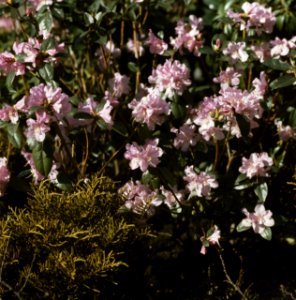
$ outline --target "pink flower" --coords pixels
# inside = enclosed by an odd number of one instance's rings
[[[258,45],[254,45],[250,47],[253,52],[254,53],[256,58],[262,63],[269,59],[271,57],[270,52],[270,43],[264,42]]]
[[[32,119],[31,118],[26,121],[28,127],[25,131],[24,133],[28,140],[34,140],[38,142],[42,142],[45,140],[46,134],[46,133],[50,131],[50,127],[46,124],[50,122],[50,116],[44,110],[42,111],[37,111],[35,115],[36,115],[36,120]]]
[[[182,178],[187,182],[186,189],[190,192],[189,198],[195,196],[201,197],[205,197],[209,196],[212,188],[216,188],[218,187],[218,183],[215,178],[211,175],[209,175],[205,172],[200,172],[198,175],[194,170],[194,168],[192,164],[191,166],[187,166],[185,169],[185,175],[187,175]]]
[[[189,147],[191,146],[195,146],[200,139],[200,135],[196,132],[196,126],[193,124],[188,124],[184,123],[179,129],[173,128],[170,131],[176,134],[176,136],[173,143],[175,148],[185,152],[188,151]]]
[[[240,25],[240,30],[248,30],[254,28],[259,36],[262,32],[271,33],[276,20],[275,16],[272,12],[271,8],[266,8],[262,5],[257,2],[250,3],[245,1],[242,6],[243,14],[237,13],[230,10],[227,14],[228,16]]]
[[[108,84],[111,90],[113,95],[118,98],[122,96],[123,94],[127,95],[128,94],[130,90],[129,83],[129,79],[128,77],[117,72],[118,73],[115,73],[113,78],[108,81]]]
[[[4,107],[0,109],[0,119],[1,121],[12,122],[10,123],[15,124],[17,123],[19,119],[19,115],[16,108],[14,106],[6,105]]]
[[[165,198],[163,202],[164,202],[172,212],[172,214],[176,213],[180,213],[182,210],[180,204],[184,199],[184,191],[177,191],[174,187],[173,191],[166,190],[162,185],[160,188],[161,193]]]
[[[270,41],[271,47],[270,53],[272,58],[279,58],[283,56],[286,56],[291,52],[289,51],[296,48],[295,39],[295,38],[288,40],[284,38],[282,39],[278,39],[280,38],[276,37],[275,40]]]
[[[268,176],[267,172],[270,166],[272,166],[273,162],[271,156],[270,158],[266,152],[261,152],[263,153],[253,153],[251,154],[249,159],[248,159],[244,157],[242,159],[242,165],[239,169],[240,172],[244,174],[249,178],[251,178],[255,176],[264,177],[264,176]]]
[[[265,210],[265,208],[263,204],[260,204],[256,205],[254,213],[249,213],[245,208],[241,211],[245,214],[246,218],[242,220],[240,224],[238,225],[239,231],[247,230],[248,228],[252,227],[255,233],[261,234],[264,232],[265,228],[274,226],[275,222],[273,218],[272,217],[272,212],[269,210]]]
[[[7,32],[11,31],[15,29],[15,23],[14,23],[15,21],[10,17],[9,17],[4,16],[0,17],[0,29]]]
[[[221,71],[219,75],[219,77],[214,78],[213,81],[217,83],[220,83],[221,87],[221,89],[224,89],[231,86],[238,86],[240,82],[241,73],[237,71],[233,68],[231,67],[227,67],[225,71]]]
[[[17,61],[15,56],[11,53],[6,51],[1,53],[0,54],[0,71],[1,69],[4,73],[6,75],[14,71],[17,76],[25,74],[25,66],[24,64]]]
[[[124,206],[135,213],[141,215],[145,215],[149,216],[153,215],[155,211],[155,207],[159,206],[163,202],[159,196],[156,191],[153,191],[148,187],[142,184],[138,181],[135,182],[131,180],[124,185],[124,186],[119,189],[119,193],[123,195],[126,199]]]
[[[155,88],[159,90],[160,92],[164,92],[164,98],[168,97],[171,98],[175,93],[181,95],[187,86],[188,86],[192,83],[189,78],[190,74],[188,69],[185,64],[181,64],[178,60],[173,61],[167,59],[163,65],[159,65],[153,70],[151,75],[148,79],[150,83],[155,85]]]
[[[7,167],[7,158],[5,157],[1,157],[0,160],[0,197],[4,195],[6,188],[8,181],[9,183],[10,177],[10,172],[8,168]]]
[[[203,29],[202,19],[197,17],[193,15],[189,15],[189,23],[186,23],[182,20],[178,21],[175,31],[177,35],[175,39],[171,37],[171,43],[175,49],[180,51],[181,55],[183,53],[183,49],[187,49],[188,51],[192,53],[196,56],[201,56],[200,50],[203,46],[203,42],[201,30]]]
[[[168,103],[160,97],[159,93],[148,93],[148,95],[142,97],[140,101],[133,99],[131,103],[127,104],[130,109],[133,109],[132,114],[136,122],[145,123],[150,130],[154,130],[156,125],[161,125],[165,120],[165,116],[170,114],[170,107]]]
[[[219,240],[221,238],[220,231],[217,225],[215,225],[207,232],[206,236],[201,237],[202,246],[200,252],[201,254],[205,255],[207,251],[207,249],[210,245],[214,245],[216,244],[220,247]]]
[[[227,46],[223,51],[223,54],[230,57],[230,63],[233,64],[237,63],[238,61],[245,62],[247,61],[249,56],[247,52],[245,50],[246,46],[245,42],[229,42]]]
[[[147,39],[145,43],[148,45],[149,45],[149,49],[150,53],[154,54],[158,54],[161,55],[167,50],[168,46],[163,40],[155,36],[151,29],[149,29],[148,39]]]
[[[129,165],[132,170],[139,168],[143,173],[147,170],[149,166],[154,167],[155,167],[160,163],[159,159],[163,154],[163,150],[159,147],[157,147],[159,140],[160,139],[155,139],[153,140],[148,140],[145,144],[144,146],[140,146],[135,142],[132,144],[127,144],[126,147],[126,151],[124,155],[124,157],[130,161]]]
[[[15,107],[19,110],[26,112],[30,111],[31,108],[35,106],[42,106],[47,109],[54,113],[55,117],[59,120],[63,119],[67,114],[71,111],[72,107],[68,96],[62,92],[61,88],[55,88],[49,85],[39,84],[40,85],[30,88],[30,95],[24,97],[16,103]]]
[[[113,122],[111,114],[113,107],[110,102],[110,101],[107,100],[102,109],[98,102],[93,99],[93,97],[88,97],[84,103],[79,103],[78,110],[78,111],[82,112],[86,112],[94,117],[98,117],[102,118],[107,125],[111,128],[113,124]],[[82,121],[81,120],[81,124],[90,124],[91,120],[87,119]]]
[[[292,127],[288,125],[284,126],[281,120],[275,120],[275,124],[277,128],[277,130],[279,137],[282,141],[286,141],[292,138],[296,138],[296,132]]]

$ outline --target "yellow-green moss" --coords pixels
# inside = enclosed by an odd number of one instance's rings
[[[127,267],[124,257],[124,253],[132,241],[149,234],[147,229],[140,230],[133,225],[126,222],[117,211],[122,204],[122,200],[116,191],[114,183],[106,178],[97,178],[95,176],[85,183],[81,181],[71,193],[57,191],[47,180],[34,188],[29,200],[27,209],[11,209],[9,213],[0,223],[0,296],[13,298],[30,299],[34,295],[35,299],[80,299],[85,296],[91,299],[98,297],[103,289],[114,284],[112,280],[117,271]]]

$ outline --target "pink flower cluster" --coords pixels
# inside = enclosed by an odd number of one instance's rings
[[[242,210],[246,217],[246,218],[242,220],[239,226],[244,230],[249,228],[252,227],[255,233],[257,233],[261,235],[267,227],[272,227],[275,223],[274,219],[272,217],[272,212],[269,210],[265,210],[265,208],[263,204],[259,204],[257,205],[256,205],[254,213],[251,213],[246,209],[245,208]]]
[[[261,177],[268,176],[267,172],[270,166],[274,165],[273,164],[272,158],[268,156],[269,155],[265,152],[261,152],[263,153],[252,153],[248,159],[244,157],[242,159],[242,165],[239,169],[239,170],[242,174],[246,174],[247,177],[250,178],[257,176]]]
[[[218,96],[205,97],[199,106],[199,107],[191,110],[191,119],[193,123],[199,126],[199,132],[206,141],[208,141],[212,138],[218,140],[224,138],[224,130],[228,132],[232,135],[238,138],[242,136],[236,117],[236,114],[242,115],[250,124],[251,129],[256,127],[257,125],[256,119],[260,119],[263,112],[260,102],[263,99],[267,86],[265,75],[262,71],[259,78],[253,79],[253,91],[251,92],[241,90],[237,87],[239,75],[240,74],[232,69],[228,69],[220,73],[220,77],[213,79],[221,84],[221,88]],[[231,80],[229,79],[231,74],[234,76]]]
[[[128,209],[132,211],[137,214],[151,216],[154,212],[154,208],[162,204],[163,202],[156,191],[153,191],[148,187],[142,184],[138,181],[135,182],[131,180],[118,190],[124,196],[126,200],[124,206]]]
[[[193,15],[189,15],[189,23],[187,23],[182,20],[178,21],[177,25],[175,29],[177,36],[176,38],[171,38],[171,43],[175,50],[179,50],[182,55],[184,49],[185,49],[192,53],[196,56],[201,56],[200,50],[203,45],[202,32],[203,26],[202,19],[197,17]]]
[[[132,170],[139,168],[143,172],[145,172],[148,168],[150,166],[155,168],[160,162],[159,158],[163,155],[163,150],[159,147],[157,146],[159,141],[159,139],[156,139],[152,140],[147,140],[144,146],[140,146],[135,142],[132,143],[134,144],[127,144],[126,147],[126,151],[124,155],[124,157],[130,161],[129,165]]]
[[[186,65],[181,63],[177,60],[173,61],[167,59],[163,65],[158,65],[152,72],[148,79],[150,84],[153,84],[155,88],[160,92],[163,93],[163,97],[166,98],[166,97],[171,98],[175,93],[180,95],[184,92],[185,88],[191,84],[191,80],[189,79],[190,75],[189,70]]]
[[[21,75],[25,74],[26,68],[31,70],[39,66],[44,63],[55,62],[57,61],[56,55],[64,50],[64,44],[62,43],[57,45],[52,48],[45,50],[46,51],[41,50],[42,43],[38,39],[34,38],[29,38],[27,42],[20,42],[22,43],[14,42],[13,47],[14,54],[7,51],[0,53],[0,68],[6,75],[12,72],[16,72],[16,75]]]
[[[110,101],[106,101],[103,107],[101,107],[100,103],[99,103],[92,98],[94,97],[88,97],[85,102],[83,102],[79,103],[78,107],[78,111],[80,112],[84,112],[89,114],[95,118],[97,117],[102,118],[107,125],[111,128],[113,124],[112,115],[111,117],[111,112],[113,108]],[[89,119],[83,119],[85,120],[79,119],[80,123],[86,125],[90,125],[93,121]]]
[[[284,126],[282,121],[280,120],[275,120],[275,124],[277,128],[277,130],[279,137],[282,141],[286,141],[290,139],[295,139],[296,137],[296,130],[292,128],[292,127],[288,125]]]
[[[237,13],[230,10],[227,13],[228,16],[240,25],[240,30],[247,30],[254,29],[260,35],[262,32],[271,33],[273,30],[274,25],[276,21],[276,17],[270,8],[266,8],[258,2],[248,3],[250,2],[244,2],[241,7],[244,13]]]
[[[198,197],[205,197],[209,196],[212,188],[214,188],[214,189],[218,187],[218,183],[215,178],[211,175],[210,175],[205,172],[201,172],[198,174],[194,171],[194,167],[192,164],[191,166],[187,166],[185,169],[185,175],[187,175],[182,178],[187,182],[186,187],[186,188],[190,193],[189,197],[197,196]]]
[[[230,60],[229,61],[230,64],[235,64],[239,61],[241,62],[245,62],[248,60],[249,56],[247,52],[246,51],[246,43],[244,42],[228,42],[227,46],[224,50],[223,48],[223,53],[225,56],[229,56]]]
[[[150,53],[154,54],[163,55],[166,50],[168,49],[168,45],[161,39],[154,35],[154,34],[150,28],[149,30],[148,37],[145,43],[148,45],[149,45],[149,49]]]
[[[5,157],[1,157],[0,160],[0,197],[4,195],[6,188],[8,181],[9,183],[10,177],[10,172],[8,168],[7,167],[7,158]]]
[[[170,106],[166,101],[162,99],[158,91],[156,90],[149,89],[147,95],[142,97],[138,102],[135,98],[128,105],[128,107],[133,110],[132,115],[137,122],[146,124],[149,130],[154,130],[156,125],[161,125],[165,120],[165,116],[169,115],[171,110],[170,111]]]
[[[200,135],[196,131],[196,125],[188,123],[184,123],[179,129],[173,128],[170,131],[176,134],[176,136],[173,143],[175,148],[178,149],[182,149],[180,150],[184,152],[188,151],[189,147],[191,146],[195,146],[200,139],[201,139]]]
[[[284,38],[281,39],[277,37],[273,40],[271,40],[268,42],[264,42],[256,45],[252,45],[250,48],[253,52],[256,58],[260,60],[262,63],[272,58],[275,59],[284,59],[284,58],[289,56],[291,52],[291,50],[296,49],[296,36],[295,36],[288,40]]]

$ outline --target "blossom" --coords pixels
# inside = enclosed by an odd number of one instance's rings
[[[63,119],[71,110],[72,107],[68,95],[62,93],[61,88],[56,88],[49,85],[40,84],[30,89],[30,94],[25,96],[20,100],[16,103],[15,107],[20,110],[24,112],[28,112],[32,107],[37,106],[42,106],[45,108],[49,109],[54,113],[55,117],[59,120]]]
[[[194,170],[194,168],[192,164],[191,166],[187,166],[185,169],[185,175],[187,175],[182,178],[187,182],[186,189],[190,192],[190,197],[196,196],[201,197],[205,197],[209,196],[212,188],[216,188],[218,187],[218,183],[214,177],[214,176],[210,175],[205,172],[200,172],[198,175]]]
[[[216,224],[207,232],[206,236],[201,237],[202,246],[200,252],[201,254],[205,255],[207,251],[206,248],[210,246],[210,245],[214,245],[216,244],[220,247],[219,240],[221,237],[221,232]]]
[[[233,64],[237,63],[238,61],[245,62],[247,61],[249,56],[247,52],[245,50],[246,45],[245,42],[229,42],[227,46],[223,51],[223,54],[230,57],[230,63]]]
[[[0,160],[0,197],[3,196],[6,189],[7,183],[9,182],[10,178],[10,172],[8,168],[7,167],[7,158],[5,157],[1,157]]]
[[[29,118],[26,122],[28,127],[25,131],[24,133],[28,140],[34,140],[39,142],[43,142],[45,140],[46,134],[46,133],[50,131],[50,127],[46,124],[50,122],[50,117],[44,110],[42,111],[37,111],[35,115],[36,115],[36,120]]]
[[[183,201],[184,197],[184,191],[177,191],[175,187],[171,192],[170,190],[166,190],[162,185],[160,188],[161,194],[165,197],[163,202],[164,202],[172,212],[172,214],[176,213],[180,213],[182,210],[180,203]]]
[[[246,218],[242,220],[238,226],[237,227],[238,231],[248,230],[251,226],[253,228],[254,232],[259,234],[263,237],[269,239],[271,238],[268,228],[274,226],[275,222],[273,218],[272,217],[272,212],[269,210],[265,210],[265,208],[263,204],[257,204],[254,209],[254,213],[250,213],[246,208],[243,208],[242,212],[245,214]],[[266,235],[266,228],[269,235]]]
[[[185,64],[181,64],[178,60],[173,61],[167,59],[163,65],[158,65],[152,72],[148,79],[150,83],[155,85],[155,88],[159,90],[160,92],[164,92],[164,97],[168,97],[171,98],[175,93],[181,95],[187,86],[189,86],[191,83],[189,76],[190,75],[189,70]]]
[[[154,167],[155,167],[160,163],[159,156],[160,158],[163,154],[163,150],[159,147],[157,146],[159,141],[159,139],[156,139],[152,140],[148,140],[145,144],[144,146],[140,146],[135,142],[132,143],[134,144],[127,144],[126,147],[126,151],[124,155],[124,157],[130,161],[129,165],[132,170],[139,168],[143,173],[147,170],[149,166]]]
[[[193,15],[189,15],[189,23],[184,22],[183,20],[179,20],[175,29],[177,36],[176,38],[171,38],[171,43],[175,49],[180,51],[182,55],[182,50],[185,49],[192,53],[196,56],[201,56],[200,50],[203,45],[203,42],[201,30],[203,29],[202,19],[197,17]]]
[[[17,124],[17,123],[19,119],[19,115],[17,110],[15,106],[5,105],[4,107],[0,109],[0,120],[3,121],[10,122],[13,124]]]
[[[97,101],[96,102],[92,96],[89,96],[84,103],[79,103],[78,107],[78,111],[81,112],[85,112],[89,114],[94,117],[99,117],[103,119],[106,124],[110,127],[114,124],[112,119],[111,112],[113,108],[109,100],[105,101],[103,108]],[[86,119],[82,121],[81,120],[81,124],[90,124],[91,120]]]
[[[251,154],[249,159],[248,159],[244,157],[242,159],[242,165],[239,169],[240,172],[244,174],[249,178],[251,178],[255,176],[264,177],[264,176],[268,176],[267,172],[270,166],[272,166],[273,162],[271,156],[270,158],[266,152],[261,152],[263,153],[253,153]]]
[[[173,143],[175,148],[185,152],[188,151],[189,147],[191,146],[195,146],[200,139],[200,135],[196,132],[196,126],[193,124],[184,123],[179,129],[173,128],[170,131],[176,134],[176,136]]]
[[[221,71],[219,75],[219,77],[216,77],[212,80],[216,83],[220,83],[221,87],[221,89],[224,89],[231,86],[238,86],[240,82],[241,73],[237,71],[233,68],[231,67],[227,67],[226,70]]]
[[[156,125],[161,125],[164,121],[166,115],[169,115],[170,111],[170,105],[166,101],[162,99],[158,93],[149,93],[138,101],[134,98],[128,105],[129,108],[133,110],[132,115],[137,122],[143,123],[147,124],[148,130],[154,130]]]
[[[157,192],[152,190],[138,181],[135,182],[131,180],[119,189],[119,193],[123,195],[126,199],[124,206],[135,213],[141,215],[146,215],[150,216],[154,214],[155,208],[163,203]]]
[[[1,53],[0,54],[0,71],[3,71],[5,75],[14,72],[17,76],[25,74],[25,65],[22,63],[17,61],[15,56],[11,53],[6,51]]]
[[[227,13],[228,17],[229,17],[239,24],[240,24],[240,30],[245,30],[254,29],[260,35],[262,32],[271,33],[274,25],[276,21],[276,17],[270,8],[266,8],[258,2],[248,3],[250,2],[244,2],[241,7],[243,11],[242,14],[234,12],[230,9]]]
[[[292,127],[288,125],[284,126],[282,121],[277,119],[276,121],[275,119],[275,124],[277,128],[277,130],[279,137],[282,141],[286,141],[291,138],[296,138],[296,132]]]
[[[127,95],[128,94],[130,90],[129,83],[129,78],[125,75],[121,75],[120,73],[116,72],[114,75],[114,77],[108,81],[109,88],[111,89],[113,95],[118,98],[122,96],[123,94]]]
[[[158,54],[161,55],[167,50],[168,46],[163,40],[155,36],[151,29],[149,29],[149,32],[148,37],[145,43],[148,45],[149,45],[149,49],[150,53],[154,54]]]
[[[281,39],[277,37],[274,40],[270,41],[271,46],[270,53],[271,57],[275,58],[279,58],[283,56],[287,56],[290,52],[291,49],[295,49],[296,48],[295,39],[288,40],[284,38],[282,39]]]

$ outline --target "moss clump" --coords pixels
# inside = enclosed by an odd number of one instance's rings
[[[106,178],[93,178],[86,182],[80,182],[71,193],[57,191],[49,182],[42,182],[39,186],[34,188],[27,205],[26,209],[10,209],[9,213],[0,221],[0,296],[5,299],[96,299],[109,293],[105,291],[112,290],[117,273],[122,273],[122,269],[127,267],[124,252],[135,242],[150,234],[147,229],[140,229],[126,222],[117,211],[122,204],[122,199],[116,192],[114,183]]]

